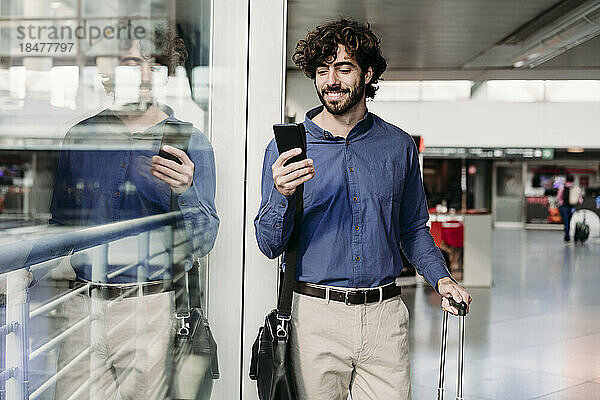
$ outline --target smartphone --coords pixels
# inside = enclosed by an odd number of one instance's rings
[[[292,124],[275,124],[273,127],[276,143],[280,154],[286,151],[296,148],[302,148],[302,153],[293,157],[284,164],[285,165],[306,159],[306,138],[304,126],[303,124],[290,123]]]
[[[159,152],[159,156],[173,161],[179,164],[183,163],[175,156],[162,150],[164,145],[175,147],[187,153],[191,134],[193,130],[192,124],[188,122],[179,122],[167,121],[164,125],[164,129]]]

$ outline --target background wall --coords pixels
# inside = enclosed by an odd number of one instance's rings
[[[373,101],[367,103],[369,110],[391,123],[395,124],[410,133],[424,137],[426,146],[461,146],[470,147],[485,146],[508,147],[552,147],[561,148],[573,146],[591,148],[600,148],[600,102],[530,102],[466,101]],[[287,86],[286,99],[286,115],[295,115],[296,121],[303,121],[305,111],[319,104],[312,81],[299,71],[288,71],[286,82]]]

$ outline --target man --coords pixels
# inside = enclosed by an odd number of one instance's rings
[[[212,147],[204,134],[189,125],[181,124],[170,107],[154,102],[152,95],[152,73],[156,66],[166,66],[170,75],[174,74],[176,66],[182,64],[187,54],[182,40],[171,31],[157,27],[152,40],[120,42],[120,66],[139,69],[142,79],[136,99],[128,103],[119,104],[75,125],[67,134],[59,162],[51,206],[51,224],[83,227],[106,224],[174,211],[182,211],[175,232],[176,244],[184,243],[174,249],[172,259],[164,250],[171,251],[169,242],[160,231],[149,232],[148,242],[150,258],[138,268],[138,237],[122,239],[110,243],[106,257],[106,270],[98,272],[99,264],[93,262],[93,253],[84,251],[67,258],[52,274],[55,279],[91,284],[91,289],[73,297],[60,308],[60,317],[66,321],[64,327],[71,327],[87,316],[91,320],[61,343],[58,370],[68,367],[57,382],[55,398],[68,399],[87,381],[92,389],[83,390],[76,398],[128,399],[166,398],[173,372],[169,354],[175,329],[174,295],[172,290],[173,268],[171,261],[184,263],[188,270],[194,259],[204,256],[213,247],[219,223],[214,203],[215,191],[215,168]],[[189,129],[191,134],[187,153],[174,147],[165,146],[161,149],[177,158],[180,163],[159,156],[159,146],[167,125],[180,129]],[[66,366],[89,348],[90,358],[85,356],[74,369]]]
[[[367,24],[341,19],[318,27],[298,42],[293,59],[313,82],[322,105],[307,112],[304,124],[307,134],[307,160],[284,166],[285,162],[300,151],[296,149],[279,155],[273,140],[267,147],[263,165],[262,201],[255,225],[259,248],[272,259],[284,252],[293,229],[294,197],[297,186],[304,183],[304,204],[297,263],[297,286],[293,301],[292,322],[292,362],[299,399],[346,399],[349,388],[353,399],[410,399],[410,385],[408,331],[408,313],[395,282],[402,268],[401,250],[443,298],[443,308],[457,314],[446,298],[470,302],[470,295],[450,277],[439,249],[435,245],[427,227],[428,215],[415,145],[409,134],[368,112],[365,99],[374,97],[377,83],[386,67],[377,38]]]

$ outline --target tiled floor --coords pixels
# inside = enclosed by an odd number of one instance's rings
[[[474,300],[466,324],[464,399],[537,400],[600,400],[600,239],[592,238],[584,245],[562,244],[562,232],[495,229],[494,233],[493,284],[492,289],[468,288]],[[436,400],[440,346],[441,316],[438,296],[426,286],[404,290],[403,296],[411,313],[411,343],[413,400]],[[449,329],[448,358],[445,399],[455,400],[456,376],[457,318],[451,318]]]

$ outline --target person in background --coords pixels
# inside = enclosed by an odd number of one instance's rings
[[[262,199],[255,222],[256,236],[261,251],[270,258],[278,257],[286,250],[294,224],[295,194],[297,186],[304,183],[304,210],[301,224],[296,273],[297,284],[292,304],[291,359],[299,399],[322,400],[347,399],[349,389],[354,399],[411,399],[408,331],[408,310],[400,296],[401,288],[395,282],[403,267],[401,251],[443,298],[443,308],[457,315],[457,310],[449,305],[448,296],[470,304],[471,296],[453,280],[426,224],[429,218],[416,147],[410,135],[367,111],[366,99],[375,97],[377,83],[386,67],[377,38],[368,25],[355,21],[340,19],[318,27],[298,43],[293,59],[313,82],[322,105],[306,112],[307,160],[285,165],[286,161],[300,153],[300,148],[279,154],[274,140],[268,145],[264,158],[262,178]]]
[[[569,174],[566,176],[566,183],[559,188],[557,194],[557,201],[559,206],[559,210],[564,227],[564,242],[570,242],[570,224],[572,216],[575,211],[575,207],[583,202],[582,189],[574,183],[574,176]]]

